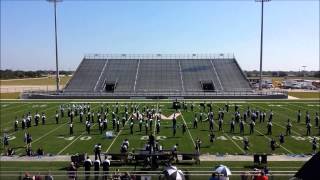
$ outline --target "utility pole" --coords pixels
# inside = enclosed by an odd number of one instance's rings
[[[307,66],[304,65],[302,66],[303,70],[303,82],[305,80],[305,76],[306,70],[305,70]]]
[[[260,50],[260,71],[259,86],[259,90],[262,90],[262,67],[263,51],[263,26],[264,10],[264,2],[268,2],[272,0],[255,0],[256,2],[260,2],[261,4],[261,29]]]

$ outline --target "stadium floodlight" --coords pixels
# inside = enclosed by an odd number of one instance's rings
[[[259,86],[259,90],[262,90],[262,62],[263,46],[263,25],[264,9],[264,2],[268,2],[272,0],[255,0],[255,2],[260,2],[261,4],[261,33],[260,48],[260,71]]]
[[[56,5],[58,2],[62,2],[62,0],[47,0],[48,2],[52,2],[54,5],[54,15],[55,31],[55,48],[56,64],[56,91],[58,95],[59,92],[59,73],[58,56],[58,50],[57,33],[57,26],[56,9]]]

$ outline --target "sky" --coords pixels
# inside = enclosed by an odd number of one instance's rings
[[[59,67],[63,70],[75,70],[85,54],[90,53],[108,54],[113,53],[137,53],[141,54],[160,53],[186,54],[195,53],[233,53],[243,70],[259,70],[261,5],[253,0],[243,1],[216,1],[212,0],[202,1],[154,1],[149,0],[139,1],[111,1],[107,0],[93,1],[64,0],[57,5],[58,35]],[[302,66],[307,66],[305,70],[319,70],[319,0],[303,1],[288,1],[274,0],[264,4],[264,30],[263,69],[280,71],[296,70],[303,69]],[[43,0],[24,1],[20,0],[1,0],[1,69],[26,70],[55,70],[54,29],[53,4]]]

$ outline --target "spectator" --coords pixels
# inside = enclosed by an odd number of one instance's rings
[[[109,173],[110,164],[110,160],[106,159],[108,158],[106,156],[105,159],[102,163],[103,170],[104,176],[104,180],[107,180]]]
[[[120,179],[123,180],[131,180],[131,178],[128,172],[125,172],[121,177],[120,175]]]
[[[260,175],[255,177],[255,180],[268,180],[268,176],[265,175],[264,171],[261,171]]]
[[[269,173],[269,169],[266,165],[263,170],[265,175],[268,175]]]
[[[68,176],[70,180],[76,180],[77,174],[77,169],[73,162],[71,162],[69,167],[68,168]]]
[[[174,145],[171,151],[172,155],[173,161],[176,161],[177,163],[178,159],[178,154],[177,156],[178,148],[178,143]]]
[[[211,180],[218,180],[217,176],[216,178],[216,173],[212,173],[212,176],[208,179]]]
[[[54,180],[53,176],[49,173],[43,178],[46,180]]]
[[[241,175],[241,180],[251,180],[252,178],[249,172],[243,172]]]
[[[96,159],[93,164],[94,165],[95,179],[98,180],[99,178],[100,163],[100,160],[98,159]]]
[[[32,176],[27,172],[26,172],[24,177],[23,180],[33,180],[35,178]]]
[[[89,159],[89,155],[86,160],[84,162],[85,176],[85,178],[86,180],[89,179],[90,175],[91,165],[92,167],[92,162],[90,158]]]
[[[113,176],[112,177],[113,180],[120,180],[120,176],[119,169],[116,169],[116,170]]]
[[[199,149],[196,148],[195,153],[195,164],[200,164],[200,153]]]

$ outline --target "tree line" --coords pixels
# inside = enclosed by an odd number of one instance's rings
[[[294,77],[311,77],[320,78],[320,71],[263,71],[262,74],[263,76],[274,77],[285,77],[289,76]],[[259,77],[259,71],[255,70],[251,71],[244,71],[244,72],[247,76],[248,77]]]
[[[17,70],[15,71],[8,69],[4,70],[0,70],[0,79],[4,80],[5,79],[14,79],[31,78],[35,78],[46,77],[49,75],[55,75],[55,71],[43,70],[31,71],[27,71]],[[285,77],[289,76],[298,77],[313,77],[320,78],[320,71],[263,71],[263,76],[274,77]],[[247,76],[248,77],[259,77],[259,71],[255,70],[251,71],[244,71],[244,72]],[[63,70],[58,72],[61,75],[72,75],[74,71],[65,71]]]
[[[15,79],[32,78],[37,78],[46,77],[49,75],[55,75],[55,71],[42,70],[32,71],[27,71],[17,70],[15,71],[7,69],[5,70],[0,70],[0,78],[1,80],[10,79]],[[65,71],[63,70],[58,72],[60,73],[58,74],[63,75],[72,75],[73,71]]]

